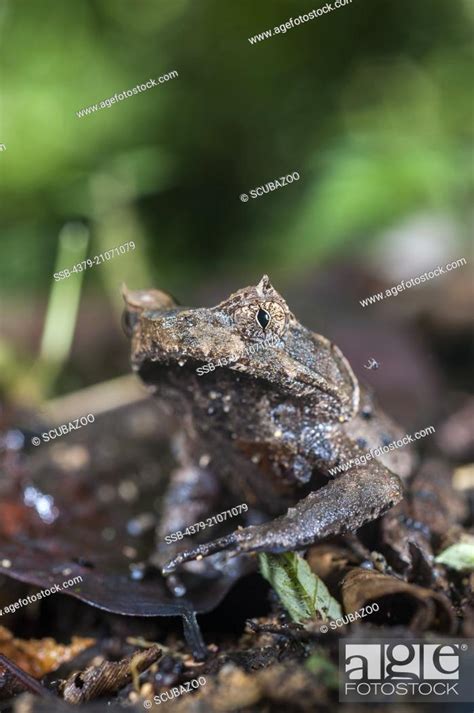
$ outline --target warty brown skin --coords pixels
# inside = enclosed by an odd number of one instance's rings
[[[169,296],[157,290],[125,292],[125,324],[132,341],[132,367],[157,396],[168,401],[181,416],[184,429],[189,477],[182,475],[170,484],[170,509],[162,530],[177,519],[171,507],[179,505],[179,490],[185,481],[189,492],[203,484],[206,476],[189,464],[204,458],[224,490],[272,520],[240,529],[227,536],[177,553],[169,562],[160,561],[167,576],[183,563],[197,560],[226,550],[230,556],[260,551],[277,552],[302,549],[327,536],[354,531],[380,515],[402,499],[402,479],[411,473],[414,458],[408,448],[392,451],[331,479],[330,469],[406,435],[373,403],[367,391],[360,386],[349,364],[336,345],[301,325],[265,275],[257,285],[241,289],[213,308],[179,308]],[[192,501],[199,516],[210,507],[196,495]],[[211,361],[216,368],[204,374],[201,367]],[[213,486],[206,485],[208,496]]]

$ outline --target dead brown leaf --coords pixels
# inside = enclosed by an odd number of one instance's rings
[[[345,612],[355,612],[365,606],[376,602],[379,606],[377,617],[378,621],[391,624],[403,624],[416,631],[422,631],[430,629],[450,633],[454,632],[456,624],[455,612],[447,597],[431,590],[376,571],[359,568],[355,568],[346,574],[342,583],[342,596]]]
[[[161,657],[161,650],[156,644],[143,651],[137,651],[132,655],[118,662],[104,662],[99,665],[89,667],[81,672],[75,672],[68,678],[63,687],[64,698],[68,703],[77,704],[93,700],[98,697],[116,692],[132,681],[135,672],[142,673]]]
[[[35,678],[41,678],[45,675],[54,671],[61,665],[72,660],[81,652],[94,644],[96,640],[89,638],[73,637],[70,645],[59,644],[51,637],[37,640],[33,639],[26,640],[15,638],[11,632],[4,627],[0,625],[0,653],[5,655],[25,671]]]

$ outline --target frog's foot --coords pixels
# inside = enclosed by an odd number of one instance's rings
[[[228,550],[230,555],[263,551],[275,553],[303,549],[324,538],[330,536],[354,532],[364,524],[375,519],[401,500],[403,496],[402,485],[398,477],[375,460],[363,467],[355,467],[319,490],[311,493],[294,507],[289,509],[286,514],[261,525],[250,526],[233,532],[229,535],[181,552],[165,564],[162,570],[164,575],[168,575],[183,563],[208,556],[220,551]]]
[[[163,504],[163,514],[157,532],[156,550],[150,558],[151,564],[161,569],[168,559],[186,547],[186,542],[189,538],[183,536],[184,531],[195,522],[199,522],[209,514],[209,510],[216,507],[220,493],[219,482],[210,470],[188,464],[173,470]],[[186,587],[178,573],[167,578],[167,586],[174,596],[183,597],[186,593]]]
[[[207,556],[226,549],[233,546],[236,555],[240,550],[237,549],[238,544],[235,536],[237,531],[229,535],[222,537],[208,543],[199,545],[191,549],[180,552],[163,566],[162,570],[163,576],[168,576],[179,566],[187,562],[194,560],[200,560]]]

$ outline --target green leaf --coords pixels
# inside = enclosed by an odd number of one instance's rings
[[[339,678],[338,668],[328,659],[327,659],[323,653],[320,654],[314,653],[306,660],[305,665],[306,669],[318,677],[323,684],[329,688],[336,689],[338,688]]]
[[[323,581],[315,574],[311,570],[306,560],[296,553],[286,553],[275,555],[262,552],[259,556],[261,573],[273,587],[277,593],[283,605],[295,622],[299,623],[310,618],[334,619],[343,615],[339,603],[330,594]]]
[[[458,571],[474,571],[474,538],[465,539],[467,540],[459,542],[450,546],[439,554],[435,559],[436,562],[446,565]]]

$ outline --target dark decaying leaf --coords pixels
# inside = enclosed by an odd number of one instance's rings
[[[462,635],[468,638],[474,639],[474,571],[471,574],[465,577],[465,595],[462,599],[460,607],[462,614]]]
[[[450,634],[454,633],[456,625],[456,618],[454,609],[446,596],[425,588],[382,573],[360,568],[353,568],[345,575],[341,588],[344,607],[346,612],[354,612],[368,605],[377,603],[379,607],[376,617],[378,621],[405,625],[415,631],[434,630]]]
[[[8,699],[20,693],[27,691],[34,693],[36,695],[44,695],[49,697],[49,692],[40,683],[3,654],[0,654],[0,701]]]
[[[437,443],[442,452],[454,459],[468,461],[474,459],[474,398],[470,397],[459,410],[451,414],[441,427],[437,429],[436,438]]]
[[[0,573],[44,589],[80,575],[83,581],[63,592],[110,612],[135,616],[182,616],[190,632],[195,611],[204,612],[213,609],[225,595],[238,576],[236,569],[210,583],[188,574],[188,596],[180,599],[173,597],[157,569],[146,570],[142,580],[132,579],[133,564],[146,564],[155,547],[153,526],[136,535],[127,527],[133,519],[145,514],[158,521],[161,501],[170,470],[174,465],[169,450],[170,424],[149,398],[133,405],[102,414],[90,425],[47,444],[31,449],[21,462],[12,464],[5,459],[0,474]]]
[[[467,514],[467,506],[462,494],[454,489],[452,479],[454,470],[442,461],[434,459],[428,459],[422,465],[410,485],[408,500],[410,507],[410,513],[413,519],[426,525],[433,534],[442,535],[448,528],[463,521]]]
[[[377,571],[377,552],[372,552],[371,560],[367,560],[363,563],[371,567],[356,567],[353,563],[353,554],[339,545],[323,543],[310,548],[307,558],[311,567],[319,576],[323,576],[331,590],[342,602],[346,614],[353,613],[366,606],[377,602],[379,608],[377,612],[365,616],[363,621],[388,626],[406,626],[420,634],[426,630],[437,630],[452,634],[456,628],[456,613],[450,598],[446,593],[408,582],[388,571]]]
[[[450,528],[459,526],[467,514],[466,504],[461,494],[454,489],[452,483],[452,470],[439,460],[430,459],[423,464],[409,485],[405,500],[386,514],[380,523],[382,538],[381,545],[389,548],[388,556],[391,563],[398,571],[404,572],[413,580],[416,568],[422,566],[426,574],[431,572],[432,579],[438,575],[433,567],[433,556],[436,540],[444,536]]]
[[[117,662],[111,662],[105,661],[97,666],[88,667],[85,671],[73,673],[67,680],[62,688],[64,698],[68,703],[77,704],[86,702],[118,691],[133,680],[134,671],[141,673],[158,660],[161,655],[161,649],[155,645],[144,651],[138,651],[125,659]]]

